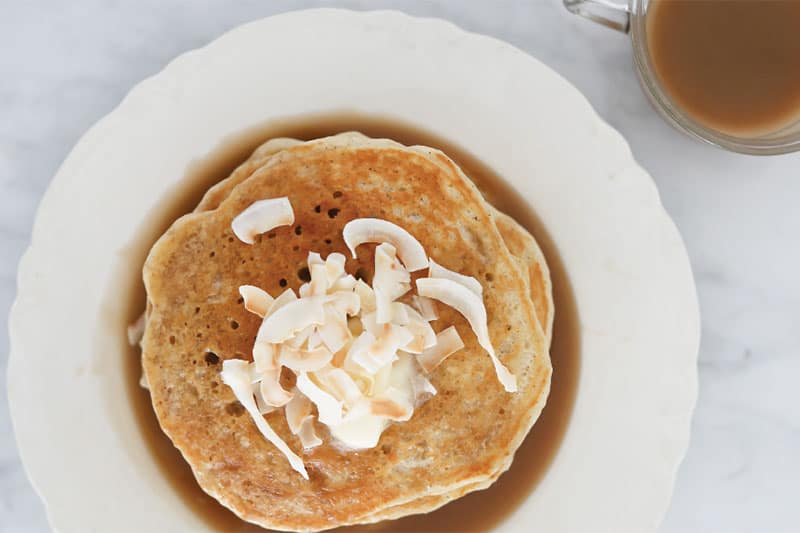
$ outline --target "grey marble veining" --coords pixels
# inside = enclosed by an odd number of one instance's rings
[[[695,270],[703,316],[703,337],[700,360],[700,394],[689,453],[680,470],[673,503],[662,529],[663,533],[723,532],[792,532],[800,530],[800,333],[800,155],[758,158],[730,154],[695,142],[674,131],[657,117],[636,85],[627,38],[567,14],[558,0],[496,1],[248,1],[168,0],[44,2],[3,2],[0,19],[0,318],[4,324],[14,295],[17,262],[28,241],[37,203],[60,162],[85,130],[114,107],[133,84],[161,69],[173,56],[206,43],[225,30],[252,19],[292,9],[333,5],[357,9],[396,8],[413,14],[446,18],[469,30],[497,36],[538,57],[580,88],[604,118],[627,137],[635,156],[657,181],[664,203],[684,236]],[[4,391],[0,398],[0,532],[36,532],[48,530],[43,509],[25,477],[14,445]],[[0,379],[4,385],[8,337],[5,326],[0,331]]]

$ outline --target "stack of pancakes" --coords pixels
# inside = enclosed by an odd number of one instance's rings
[[[307,142],[277,138],[264,144],[228,178],[210,189],[194,212],[178,219],[153,247],[143,268],[148,304],[142,355],[143,370],[160,426],[189,463],[201,488],[243,519],[267,528],[286,530],[319,530],[349,524],[373,522],[432,510],[471,491],[488,487],[510,466],[514,453],[540,414],[549,390],[551,370],[548,352],[554,312],[547,266],[534,238],[515,221],[490,206],[472,183],[445,154],[428,147],[407,147],[394,142],[348,133]],[[223,359],[249,359],[260,319],[243,308],[238,289],[242,285],[255,285],[274,295],[302,285],[308,252],[346,254],[346,270],[371,280],[374,261],[371,247],[352,259],[342,238],[342,226],[355,218],[381,218],[403,227],[421,242],[430,257],[444,267],[478,279],[482,284],[490,337],[500,360],[516,377],[519,392],[509,394],[498,381],[491,362],[464,318],[453,309],[439,305],[440,318],[431,324],[437,332],[454,325],[466,345],[428,376],[439,393],[415,411],[410,421],[389,425],[375,448],[346,452],[323,436],[324,444],[301,454],[310,478],[303,479],[262,435],[220,377]],[[288,196],[294,210],[295,224],[268,231],[249,246],[234,237],[230,222],[256,200]],[[303,449],[278,412],[264,415],[271,426],[294,451]]]

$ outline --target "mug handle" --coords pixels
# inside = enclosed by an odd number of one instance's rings
[[[580,15],[593,21],[624,33],[628,33],[630,26],[630,11],[629,2],[622,0],[563,0],[564,5],[571,13]]]

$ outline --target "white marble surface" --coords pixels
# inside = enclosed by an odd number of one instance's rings
[[[467,29],[505,39],[544,61],[583,91],[602,116],[628,139],[635,156],[657,181],[664,203],[684,235],[696,276],[703,315],[703,337],[700,359],[700,393],[689,454],[680,470],[673,503],[662,529],[664,533],[718,532],[795,532],[800,528],[800,306],[800,155],[758,158],[730,154],[695,142],[672,130],[654,114],[636,84],[627,38],[565,13],[560,0],[494,1],[262,1],[156,0],[30,1],[3,4],[0,20],[0,319],[4,322],[15,292],[14,281],[18,259],[28,242],[36,206],[53,173],[82,133],[115,106],[133,84],[161,69],[173,56],[208,42],[222,32],[245,21],[283,11],[320,5],[356,8],[396,8],[413,14],[446,18]],[[48,530],[42,507],[26,479],[15,448],[4,392],[0,397],[0,532],[36,532]],[[0,329],[0,376],[4,385],[8,336],[5,328]]]

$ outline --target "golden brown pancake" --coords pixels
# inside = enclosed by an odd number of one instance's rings
[[[528,266],[529,281],[531,298],[534,304],[539,322],[546,336],[548,348],[551,340],[554,315],[554,307],[552,293],[552,284],[549,270],[544,255],[534,237],[524,228],[512,218],[496,209],[492,209],[496,224],[505,242],[511,253],[522,260]]]
[[[425,497],[452,494],[496,479],[509,466],[514,453],[541,410],[546,396],[551,372],[545,338],[529,295],[528,280],[507,248],[481,195],[450,160],[435,150],[409,149],[390,142],[340,136],[282,150],[240,184],[213,210],[180,218],[152,249],[143,271],[151,309],[143,343],[143,365],[160,425],[188,461],[201,487],[244,519],[270,528],[296,530],[322,529],[368,520],[371,514]],[[311,479],[306,482],[259,432],[219,377],[221,359],[248,359],[259,320],[239,304],[238,286],[254,284],[276,295],[286,286],[297,289],[302,282],[297,273],[305,265],[308,251],[348,253],[340,233],[346,221],[362,217],[385,218],[411,231],[437,263],[482,281],[489,331],[499,357],[518,379],[519,393],[506,393],[497,380],[490,360],[465,321],[456,311],[440,305],[440,319],[433,324],[438,331],[455,324],[466,347],[452,356],[430,376],[439,393],[415,412],[411,420],[388,427],[376,448],[346,453],[327,443],[303,455]],[[252,247],[237,240],[229,229],[232,219],[255,200],[288,195],[295,212],[295,226],[279,228],[260,237]],[[296,451],[301,447],[278,412],[265,417],[280,436]],[[371,250],[363,250],[357,259],[348,259],[347,271],[363,270],[369,279],[373,260]]]
[[[546,336],[548,348],[550,344],[554,314],[552,295],[552,288],[548,266],[539,245],[531,234],[511,217],[490,206],[497,227],[511,253],[524,261],[528,268],[531,298],[534,304],[539,322]],[[195,211],[204,211],[215,209],[230,193],[234,187],[249,177],[269,160],[274,155],[287,148],[303,144],[300,140],[288,138],[275,138],[264,143],[226,179],[213,186],[202,198]],[[345,135],[366,139],[370,139],[357,132],[350,132]]]
[[[539,245],[531,234],[511,217],[490,206],[497,228],[510,252],[522,261],[521,269],[529,275],[529,292],[535,308],[538,322],[545,334],[547,350],[550,347],[554,314],[552,287],[548,266]],[[195,211],[214,210],[234,188],[266,163],[271,156],[289,147],[300,145],[304,141],[288,138],[276,138],[266,142],[256,149],[247,160],[234,171],[230,177],[217,184],[206,193]],[[393,519],[409,515],[430,512],[455,499],[469,492],[486,488],[493,482],[491,480],[476,483],[446,494],[435,496],[424,496],[414,501],[381,510],[369,517],[369,522]],[[353,132],[349,135],[367,137],[357,132]]]

